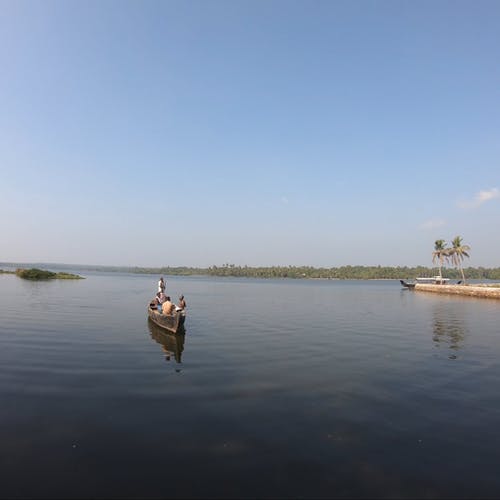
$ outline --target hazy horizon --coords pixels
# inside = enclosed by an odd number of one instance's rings
[[[397,1],[193,1],[26,2],[3,0],[0,27],[0,62],[4,78],[0,79],[0,173],[3,182],[0,200],[0,260],[8,262],[71,262],[77,265],[160,267],[206,267],[217,265],[340,267],[344,265],[432,267],[434,240],[460,237],[472,248],[464,266],[499,267],[500,217],[500,3],[492,1],[401,2]]]
[[[356,263],[352,264],[345,264],[337,266],[313,266],[309,264],[300,264],[294,265],[280,264],[256,266],[249,266],[245,264],[235,264],[231,262],[223,263],[215,263],[208,266],[193,266],[185,265],[171,266],[167,265],[161,266],[153,266],[147,265],[143,266],[129,265],[103,264],[70,263],[60,262],[45,262],[39,261],[19,262],[11,261],[9,262],[0,262],[0,266],[6,265],[10,267],[18,265],[27,265],[55,266],[53,267],[61,266],[68,268],[74,267],[75,268],[127,268],[132,269],[136,268],[143,269],[150,269],[175,268],[208,269],[215,266],[221,268],[227,265],[233,265],[241,267],[255,268],[290,267],[306,267],[330,269],[334,268],[351,267],[386,267],[391,268],[406,267],[411,268],[422,267],[432,269],[439,269],[437,263],[427,265],[423,264],[411,265],[383,265],[379,264],[369,265]],[[481,267],[487,269],[497,268],[500,266],[473,266],[466,263],[462,269],[473,268],[477,268]],[[454,265],[442,264],[443,271],[447,269],[457,269]]]

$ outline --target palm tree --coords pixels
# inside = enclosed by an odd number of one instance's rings
[[[449,249],[445,249],[445,240],[440,239],[435,241],[435,245],[433,254],[433,264],[438,259],[439,265],[439,277],[441,282],[442,276],[442,267],[444,259],[449,256]]]
[[[463,270],[462,266],[462,262],[465,257],[470,257],[467,252],[470,250],[470,246],[462,244],[462,239],[460,236],[456,236],[452,241],[452,248],[450,249],[450,253],[451,259],[454,265],[459,268],[462,276],[463,283],[465,283],[465,279]]]

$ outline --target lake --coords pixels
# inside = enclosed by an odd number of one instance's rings
[[[270,280],[167,276],[167,292],[175,300],[183,292],[188,306],[185,336],[174,337],[148,323],[146,305],[156,291],[158,276],[76,271],[87,279],[76,281],[29,282],[12,275],[0,275],[0,496],[46,498],[133,497],[407,497],[500,497],[500,301],[403,291],[397,281]]]

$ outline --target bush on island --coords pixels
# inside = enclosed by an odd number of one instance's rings
[[[62,273],[57,273],[36,268],[27,269],[18,268],[16,271],[16,275],[21,278],[31,280],[37,280],[60,279],[82,279],[82,277],[77,275],[61,272]]]

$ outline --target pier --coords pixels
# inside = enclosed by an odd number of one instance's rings
[[[454,285],[430,284],[417,283],[414,288],[415,290],[429,292],[454,295],[469,296],[485,298],[489,298],[500,299],[500,283],[492,284],[478,284],[470,285],[466,284]]]

